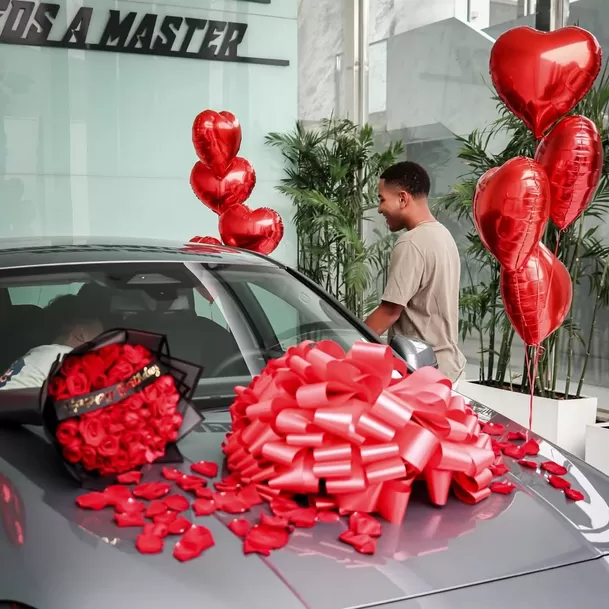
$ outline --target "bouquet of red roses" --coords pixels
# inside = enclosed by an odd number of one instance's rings
[[[167,462],[182,460],[174,444],[201,420],[189,402],[201,374],[200,367],[170,357],[166,339],[160,335],[136,331],[114,330],[103,334],[94,341],[76,349],[54,365],[42,390],[43,410],[43,424],[51,440],[60,452],[69,471],[81,482],[110,477],[159,460]]]

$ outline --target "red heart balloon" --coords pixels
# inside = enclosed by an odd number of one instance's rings
[[[522,119],[538,140],[555,122],[569,112],[589,91],[600,71],[602,52],[597,40],[591,33],[578,27],[567,27],[548,33],[540,32],[529,27],[515,27],[498,37],[491,51],[490,66],[491,77],[498,94],[513,114]]]
[[[473,213],[474,223],[484,245],[495,257],[503,267],[509,270],[515,270],[523,265],[537,246],[549,221],[550,205],[550,188],[547,176],[542,167],[533,160],[525,157],[516,157],[506,162],[502,167],[489,170],[478,181],[473,202]]]
[[[191,238],[189,242],[192,243],[197,243],[215,245],[223,245],[219,239],[213,237],[207,236],[201,237],[203,236],[196,236]]]
[[[269,254],[277,247],[283,237],[284,229],[283,223],[278,213],[268,208],[261,208],[253,210],[244,205],[230,207],[220,216],[219,231],[225,245],[242,248],[264,254]]]
[[[564,230],[578,218],[591,201],[600,179],[603,162],[603,148],[599,132],[594,122],[583,116],[569,116],[560,121],[541,142],[537,150],[536,159],[545,170],[549,178],[551,195],[550,217],[560,230]]]
[[[232,205],[238,205],[244,203],[249,197],[256,183],[255,171],[249,162],[241,157],[237,157],[233,161],[223,178],[216,177],[212,170],[201,162],[196,162],[191,172],[190,183],[196,196],[213,211],[219,214]]]
[[[202,163],[212,169],[216,177],[223,177],[231,163],[238,154],[242,139],[241,127],[237,118],[232,113],[224,111],[219,113],[212,110],[205,110],[194,119],[192,130],[192,139],[195,150]]]
[[[548,248],[541,243],[523,267],[515,271],[501,270],[500,281],[500,288],[507,316],[517,333],[527,345],[538,345],[562,324],[570,309],[572,298],[572,283],[568,270]]]

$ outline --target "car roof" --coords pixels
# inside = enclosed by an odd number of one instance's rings
[[[12,238],[0,239],[0,270],[23,268],[81,264],[133,262],[191,262],[223,264],[244,264],[256,266],[275,267],[282,265],[267,257],[243,249],[197,243],[185,243],[150,239],[106,237],[71,237]]]

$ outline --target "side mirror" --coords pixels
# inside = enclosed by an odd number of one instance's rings
[[[426,366],[438,367],[437,359],[433,350],[429,344],[417,339],[399,335],[394,335],[389,344],[395,353],[405,361],[410,371],[414,371]]]

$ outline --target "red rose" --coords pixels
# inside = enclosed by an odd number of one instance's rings
[[[110,460],[111,466],[116,472],[122,472],[130,470],[135,466],[141,463],[132,464],[127,453],[123,450],[119,450]]]
[[[135,431],[131,431],[127,430],[122,434],[122,437],[123,445],[128,446],[134,443],[139,438],[139,434]]]
[[[136,393],[123,401],[124,406],[132,410],[136,411],[142,408],[145,404],[144,399],[140,393]]]
[[[71,443],[63,447],[63,453],[64,457],[68,462],[73,463],[77,463],[81,460],[82,452],[82,443],[78,438],[74,438]]]
[[[88,393],[90,390],[90,383],[86,375],[81,372],[73,371],[66,379],[66,387],[70,397],[74,397]]]
[[[67,377],[72,373],[81,371],[81,364],[79,358],[70,356],[63,361],[61,368],[61,372]]]
[[[67,390],[66,385],[65,379],[60,376],[55,376],[49,382],[47,391],[49,395],[58,401],[70,398],[70,396]]]
[[[93,378],[104,373],[105,369],[105,363],[102,357],[95,353],[90,353],[85,355],[81,359],[81,366],[83,371],[89,378]]]
[[[161,391],[166,394],[175,394],[175,382],[173,377],[167,374],[160,377],[155,383],[159,389]]]
[[[87,445],[83,445],[81,449],[81,459],[83,466],[88,470],[92,470],[96,468],[97,462],[97,453],[95,449],[91,446]]]
[[[99,455],[103,457],[112,457],[118,454],[120,446],[119,445],[119,440],[115,436],[107,435],[105,437],[99,445],[98,450]]]
[[[76,437],[78,433],[79,429],[79,424],[77,420],[73,419],[67,419],[59,424],[56,431],[56,437],[59,443],[63,445],[69,445]]]
[[[173,415],[176,411],[177,401],[173,400],[170,396],[164,396],[156,401],[154,405],[157,415],[161,417]]]
[[[79,430],[85,444],[95,447],[99,446],[106,435],[106,433],[100,421],[99,417],[89,417],[88,415],[84,415],[81,419],[79,426]]]
[[[107,429],[110,434],[114,436],[118,436],[122,437],[125,427],[123,424],[117,423],[111,423],[108,427]]]
[[[150,352],[141,345],[134,345],[125,344],[123,347],[123,355],[126,360],[130,363],[137,368],[141,368],[150,357]]]
[[[122,350],[120,345],[116,344],[111,344],[113,345],[108,345],[101,348],[97,351],[99,355],[103,360],[105,364],[105,370],[109,369],[116,361],[120,357]]]
[[[113,385],[121,381],[125,381],[133,375],[134,369],[132,365],[126,359],[121,359],[116,362],[108,372],[107,377],[110,384]]]
[[[146,446],[139,442],[134,442],[128,446],[128,457],[134,464],[141,463],[145,462]]]
[[[124,412],[123,419],[124,424],[127,429],[133,429],[137,428],[140,424],[141,420],[137,413],[129,410]]]
[[[97,391],[105,388],[111,386],[105,374],[98,374],[91,378],[91,390]]]
[[[144,407],[138,412],[140,413],[140,417],[145,420],[150,418],[153,414],[149,408],[145,407]]]
[[[142,392],[144,397],[145,401],[149,403],[153,403],[161,397],[161,392],[158,386],[158,380],[156,382],[146,387]]]

